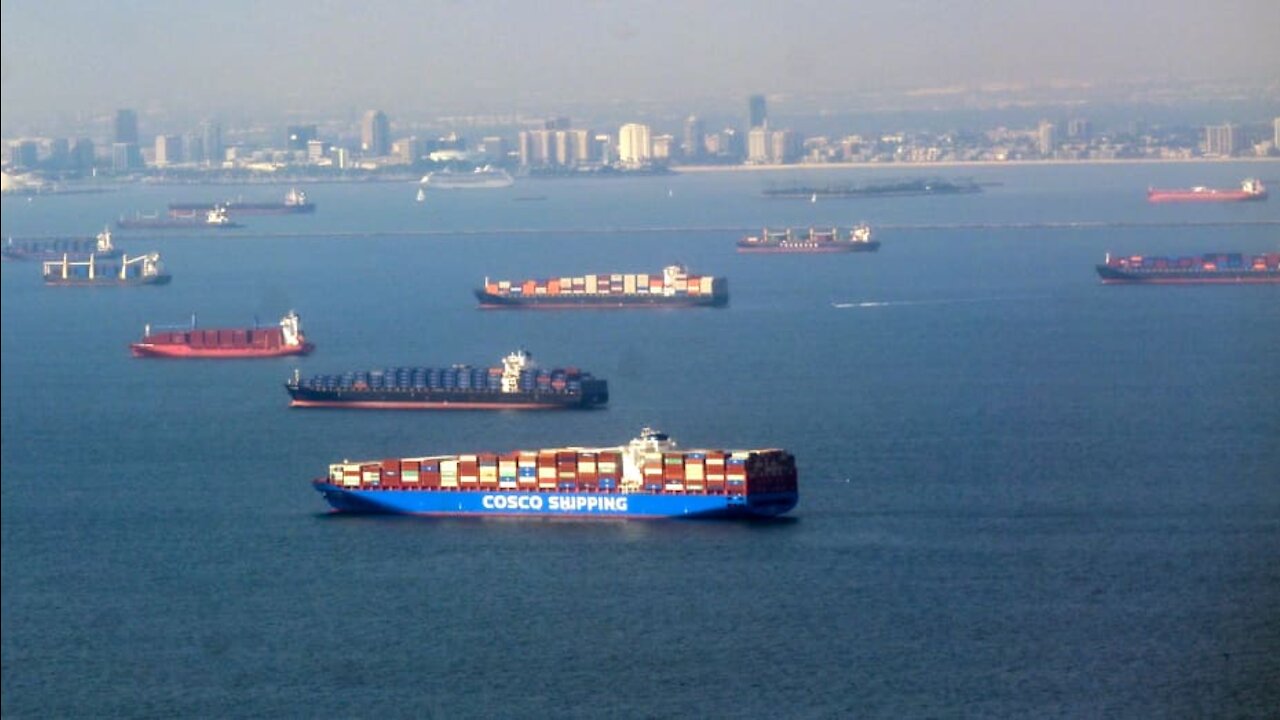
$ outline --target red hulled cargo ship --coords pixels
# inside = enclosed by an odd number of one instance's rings
[[[259,358],[304,355],[314,350],[314,345],[306,340],[301,329],[299,316],[291,310],[280,321],[277,327],[260,327],[229,329],[196,329],[194,318],[191,327],[179,330],[154,331],[150,325],[145,326],[142,340],[129,345],[134,357],[165,358],[207,358],[224,359]]]
[[[1267,199],[1268,191],[1260,180],[1251,178],[1242,181],[1240,189],[1219,189],[1200,186],[1186,189],[1149,189],[1147,196],[1150,203],[1198,202],[1226,202],[1259,201]]]
[[[784,230],[775,231],[764,228],[759,236],[750,236],[737,241],[737,252],[752,253],[826,253],[871,252],[877,251],[881,243],[872,239],[871,228],[864,224],[855,227],[843,234],[838,228],[811,228],[806,232],[797,232],[789,228]]]
[[[1097,265],[1096,269],[1103,284],[1265,284],[1280,283],[1280,252],[1248,256],[1238,253],[1212,253],[1191,257],[1148,257],[1140,256],[1114,257],[1108,254],[1103,264]]]
[[[725,307],[729,303],[727,278],[690,275],[682,265],[670,265],[659,274],[607,274],[520,280],[485,280],[484,287],[474,290],[481,308],[492,309],[646,308],[675,307]]]
[[[549,517],[598,519],[661,518],[737,518],[774,517],[790,511],[798,502],[797,471],[794,456],[782,449],[678,449],[674,440],[664,433],[646,427],[628,445],[609,447],[574,447],[352,461],[330,464],[327,476],[313,480],[313,486],[338,512],[488,517],[493,516]]]

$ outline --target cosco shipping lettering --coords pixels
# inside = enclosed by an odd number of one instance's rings
[[[733,518],[774,517],[790,511],[798,502],[797,473],[794,456],[781,449],[731,450],[677,449],[675,441],[663,433],[647,428],[625,446],[597,448],[575,447],[333,463],[327,476],[313,481],[315,488],[337,512],[489,517],[636,518]]]

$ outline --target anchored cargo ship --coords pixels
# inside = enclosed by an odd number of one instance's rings
[[[494,189],[510,187],[515,183],[511,175],[504,170],[490,166],[482,166],[470,172],[458,172],[450,170],[442,170],[429,173],[420,179],[420,184],[429,189]]]
[[[92,255],[83,260],[73,260],[70,256],[43,262],[42,273],[45,284],[63,286],[93,286],[167,284],[171,278],[164,270],[158,253],[153,252],[143,255],[131,257],[126,254],[117,259],[104,261]]]
[[[305,192],[292,188],[286,195],[282,202],[246,202],[242,200],[230,200],[218,203],[169,203],[168,211],[169,217],[193,220],[197,220],[220,208],[228,215],[306,214],[315,212],[317,206],[308,200]]]
[[[258,327],[230,329],[198,329],[193,315],[191,327],[181,329],[153,329],[151,325],[145,325],[143,339],[130,345],[131,354],[136,357],[189,358],[215,358],[219,359],[275,357],[308,354],[315,346],[306,340],[301,329],[299,316],[291,310],[280,321],[277,327]]]
[[[728,283],[726,278],[690,275],[682,265],[672,265],[663,269],[661,274],[607,274],[523,280],[485,280],[484,287],[474,290],[482,308],[496,309],[515,308],[562,309],[573,308],[682,307],[725,307],[728,303]]]
[[[243,227],[242,225],[231,220],[225,208],[220,205],[201,214],[185,217],[164,217],[157,215],[146,215],[138,214],[131,218],[120,217],[117,221],[117,227],[123,229],[226,229]]]
[[[1269,192],[1260,180],[1251,178],[1242,181],[1240,189],[1218,189],[1199,186],[1187,189],[1149,189],[1147,195],[1149,202],[1156,203],[1187,202],[1233,202],[1266,200]]]
[[[93,255],[100,259],[114,258],[121,256],[121,250],[114,246],[109,229],[105,229],[95,237],[73,237],[16,239],[10,236],[0,251],[0,257],[6,260],[51,260],[60,259],[65,256],[70,259],[81,260]]]
[[[625,446],[593,448],[576,447],[455,455],[442,455],[330,464],[328,476],[312,482],[336,512],[468,516],[577,517],[594,519],[617,518],[735,518],[774,517],[790,511],[798,502],[797,471],[794,456],[782,449],[727,450],[719,449],[678,449],[675,441],[662,432],[647,428]]]
[[[797,232],[789,228],[784,230],[775,231],[764,228],[759,236],[749,236],[738,241],[737,248],[738,252],[757,253],[816,253],[871,252],[878,250],[881,242],[873,240],[870,227],[864,224],[858,226],[843,234],[838,228],[811,228],[806,232]]]
[[[818,186],[806,185],[770,186],[763,190],[765,197],[792,199],[808,199],[814,201],[820,198],[873,198],[930,195],[972,194],[981,192],[981,186],[971,180],[912,179],[908,180],[857,185],[847,184]]]
[[[535,366],[529,352],[518,350],[506,356],[501,366],[479,367],[456,365],[448,368],[400,367],[331,375],[316,375],[303,380],[298,370],[285,384],[293,407],[311,407],[389,409],[585,409],[603,407],[608,401],[607,381],[575,368],[540,369]]]
[[[1148,257],[1140,256],[1114,257],[1107,253],[1104,263],[1095,267],[1103,284],[1251,284],[1280,282],[1280,253],[1269,253],[1251,256],[1238,253],[1208,254],[1192,257]]]

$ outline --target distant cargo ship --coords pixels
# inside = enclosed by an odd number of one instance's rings
[[[806,232],[797,232],[789,228],[784,230],[775,231],[764,228],[760,235],[743,238],[737,242],[737,252],[754,253],[830,253],[853,252],[873,252],[879,249],[881,243],[872,239],[871,228],[864,224],[855,227],[843,234],[838,228],[811,228]]]
[[[981,186],[971,180],[914,179],[870,184],[850,184],[815,186],[807,185],[771,186],[762,191],[765,196],[774,198],[805,199],[815,201],[821,198],[858,198],[937,195],[972,194],[981,192]]]
[[[118,258],[123,251],[113,245],[109,227],[95,237],[53,238],[34,238],[22,239],[8,238],[0,252],[0,257],[6,260],[51,260],[64,258],[81,260],[93,255],[100,259]]]
[[[1239,189],[1218,189],[1199,186],[1187,189],[1149,189],[1147,195],[1149,203],[1200,202],[1228,202],[1259,201],[1267,199],[1268,191],[1260,180],[1251,178],[1243,181]]]
[[[608,274],[521,280],[485,280],[484,287],[474,290],[482,308],[497,309],[535,308],[540,309],[697,307],[725,307],[728,303],[728,283],[726,278],[690,275],[682,265],[672,265],[663,269],[662,274]]]
[[[449,170],[444,170],[432,172],[426,175],[420,180],[420,184],[428,189],[494,189],[510,187],[515,183],[512,176],[504,170],[490,166],[483,166],[471,172],[460,172]]]
[[[1104,263],[1095,267],[1103,284],[1252,284],[1280,282],[1280,252],[1249,256],[1239,253],[1220,253],[1189,257],[1146,257],[1142,256],[1114,257],[1107,253]]]
[[[73,260],[68,256],[60,260],[43,261],[42,274],[45,284],[59,286],[94,286],[166,284],[172,279],[164,270],[158,253],[153,253],[132,257],[126,254],[117,259],[103,261],[92,255],[83,260]]]
[[[327,476],[313,480],[313,486],[337,512],[487,517],[491,516],[546,517],[597,519],[732,518],[768,518],[788,513],[798,503],[798,475],[794,456],[782,449],[678,449],[675,441],[662,432],[644,427],[639,436],[621,447],[573,447],[343,462],[331,464]]]
[[[232,221],[224,207],[218,206],[199,215],[184,217],[161,216],[157,214],[148,215],[138,214],[130,218],[122,217],[117,220],[117,227],[121,229],[226,229],[242,227],[239,223]]]
[[[282,202],[248,202],[241,200],[231,200],[215,203],[169,203],[168,213],[171,218],[194,220],[208,217],[210,213],[220,208],[228,215],[306,214],[315,212],[317,206],[308,200],[305,192],[292,188],[286,195]]]
[[[500,367],[476,367],[457,365],[446,368],[404,367],[348,373],[341,375],[316,375],[304,380],[298,371],[286,384],[292,407],[359,408],[364,409],[585,409],[601,407],[608,403],[608,383],[576,368],[539,369],[533,365],[531,355],[522,350],[507,355]]]
[[[220,359],[276,357],[308,354],[315,346],[306,340],[301,329],[299,316],[291,310],[280,321],[277,327],[257,327],[230,329],[197,329],[194,316],[190,328],[153,330],[150,325],[145,326],[142,340],[129,345],[134,357],[170,358],[207,358]]]

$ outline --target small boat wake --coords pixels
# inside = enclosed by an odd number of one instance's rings
[[[832,302],[831,306],[836,309],[861,309],[887,307],[908,306],[966,304],[972,303],[993,302],[1024,301],[1030,299],[1039,299],[1047,296],[1005,296],[1003,297],[971,298],[958,298],[923,300],[895,300],[848,302]]]

